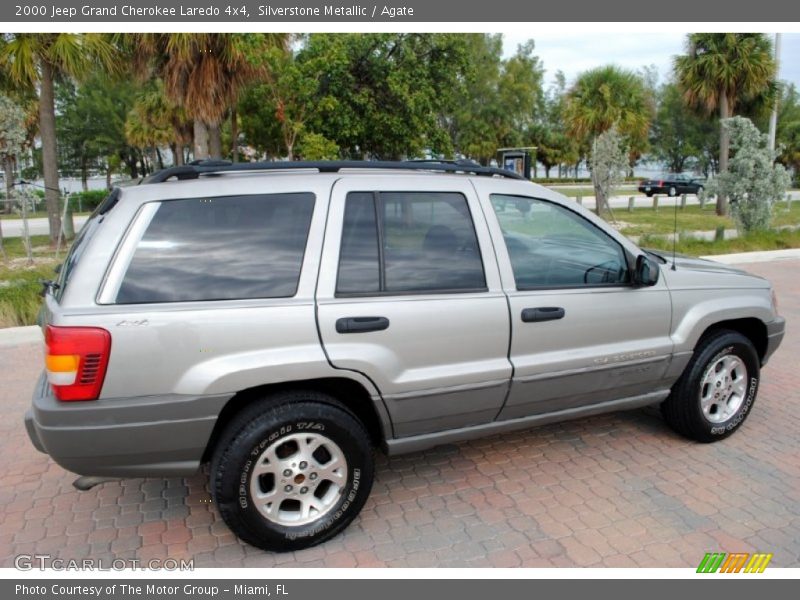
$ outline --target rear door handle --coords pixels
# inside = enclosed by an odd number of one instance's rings
[[[522,310],[521,318],[523,322],[537,322],[562,319],[565,316],[565,312],[564,308],[558,307],[537,307],[535,308],[526,308]]]
[[[390,323],[388,318],[384,317],[372,317],[365,316],[361,317],[348,317],[336,319],[336,331],[341,334],[350,333],[358,333],[384,330],[388,328]]]

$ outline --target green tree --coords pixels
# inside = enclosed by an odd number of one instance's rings
[[[721,125],[729,136],[731,148],[734,153],[730,161],[728,169],[709,182],[708,189],[710,193],[729,197],[732,205],[732,213],[740,229],[746,233],[769,228],[773,204],[782,199],[790,183],[790,177],[783,166],[775,163],[777,153],[768,149],[768,136],[761,133],[749,119],[738,116],[722,120]]]
[[[39,102],[39,132],[41,136],[46,204],[47,208],[51,243],[56,244],[61,226],[59,210],[59,183],[57,155],[55,105],[55,81],[59,78],[83,79],[97,69],[115,72],[120,66],[118,52],[107,35],[94,33],[81,34],[71,33],[15,33],[3,35],[0,45],[0,69],[5,70],[9,81],[21,91],[37,90]]]
[[[322,111],[330,113],[336,110],[338,103],[333,97],[320,93],[320,78],[326,71],[328,61],[327,57],[310,53],[297,54],[273,48],[264,52],[261,59],[267,66],[264,82],[249,90],[248,106],[255,108],[265,120],[274,120],[273,132],[277,128],[281,138],[281,146],[289,160],[293,160],[295,155],[295,146],[304,134],[310,135],[314,132],[307,131],[308,122],[313,114]],[[248,119],[247,130],[252,131],[251,123]],[[260,110],[255,105],[261,104],[264,109]]]
[[[785,166],[794,170],[795,178],[800,178],[800,94],[793,84],[785,85],[779,107],[776,135],[776,140],[779,153],[778,160]]]
[[[167,99],[184,109],[194,123],[194,159],[222,158],[221,123],[236,102],[244,86],[265,76],[265,65],[257,60],[267,48],[284,46],[288,37],[284,34],[240,33],[144,33],[127,35],[122,39],[132,59],[135,70],[144,81],[156,76],[163,81]]]
[[[136,97],[130,110],[127,115],[125,125],[125,137],[130,145],[137,149],[136,154],[140,156],[150,154],[151,166],[160,160],[152,160],[152,154],[160,154],[160,147],[169,146],[172,152],[174,164],[181,166],[184,162],[184,148],[192,139],[192,124],[184,109],[171,102],[166,96],[162,82],[157,79],[151,81]]]
[[[444,119],[457,153],[473,158],[484,164],[496,157],[498,148],[512,146],[531,145],[540,133],[536,121],[544,110],[545,99],[542,84],[543,69],[538,57],[534,55],[535,46],[532,39],[518,47],[516,53],[506,60],[502,60],[502,35],[472,34],[465,37],[468,64],[464,76],[463,85],[457,88],[458,98],[451,113]]]
[[[572,165],[580,160],[579,147],[573,136],[569,135],[568,129],[564,117],[566,101],[566,82],[563,72],[557,70],[554,83],[545,94],[543,110],[538,113],[531,140],[536,147],[536,156],[538,160],[545,168],[545,176],[549,179],[551,168],[558,167],[559,177],[562,173],[562,167],[566,165]]]
[[[132,151],[125,139],[125,123],[127,115],[133,104],[134,92],[133,84],[124,79],[111,77],[103,73],[94,73],[78,86],[69,80],[57,86],[57,102],[58,112],[56,126],[59,143],[59,155],[61,170],[65,173],[76,173],[80,176],[84,190],[88,189],[88,178],[90,171],[98,170],[108,173],[109,164],[114,162],[111,157],[116,155],[123,157]]]
[[[298,152],[303,160],[329,160],[337,158],[339,153],[339,148],[336,143],[319,134],[311,132],[304,132],[301,136],[298,145]]]
[[[454,105],[452,113],[445,116],[444,123],[449,132],[455,152],[477,160],[485,165],[495,156],[506,128],[501,124],[504,115],[499,105],[498,91],[502,67],[502,55],[503,45],[502,34],[467,34],[464,39],[467,56],[467,68],[465,69],[463,85],[457,89],[458,100]]]
[[[451,154],[452,146],[447,130],[441,123],[442,115],[451,114],[467,68],[467,56],[464,36],[456,34],[379,33],[375,34],[311,34],[298,56],[298,62],[314,61],[325,66],[320,72],[317,93],[320,99],[332,98],[336,103],[321,103],[308,124],[309,129],[338,144],[344,156],[391,159],[419,156],[428,151],[437,154]]]
[[[766,34],[736,33],[698,33],[688,35],[686,53],[675,58],[674,65],[677,81],[689,105],[707,113],[718,111],[720,120],[731,117],[744,105],[768,101],[773,98],[776,91],[777,66],[772,53],[772,43]],[[719,172],[725,172],[728,167],[730,140],[727,128],[721,127],[719,145]],[[720,195],[717,199],[717,215],[727,214],[727,199]]]
[[[654,111],[653,100],[641,76],[631,71],[612,65],[608,65],[581,73],[567,95],[564,117],[568,125],[570,134],[584,140],[589,140],[614,127],[624,139],[629,151],[629,159],[631,163],[639,158],[647,149],[649,127]]]
[[[18,156],[22,151],[26,140],[24,124],[25,116],[23,110],[5,95],[0,95],[0,160],[3,164],[6,189],[6,201],[10,204],[12,199],[14,167]],[[5,250],[3,245],[2,224],[0,220],[0,254],[5,258]]]
[[[667,166],[670,172],[679,173],[692,166],[707,166],[706,147],[716,148],[718,134],[714,124],[689,109],[683,99],[683,94],[675,82],[668,82],[659,88],[657,96],[657,110],[650,133],[650,142],[652,155]]]

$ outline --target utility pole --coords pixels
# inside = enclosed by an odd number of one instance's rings
[[[776,143],[776,134],[778,109],[780,98],[780,93],[775,101],[769,124],[769,150],[774,152]],[[776,74],[777,75],[779,68],[780,46],[780,33],[775,33],[775,52]]]

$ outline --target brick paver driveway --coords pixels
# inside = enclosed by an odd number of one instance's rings
[[[38,345],[0,348],[2,370],[0,447],[0,564],[12,567],[15,554],[47,553],[64,559],[97,558],[194,558],[197,566],[696,566],[706,551],[774,552],[773,566],[800,565],[800,359],[800,260],[748,265],[747,269],[770,278],[777,285],[781,313],[790,321],[786,340],[765,370],[759,399],[742,430],[724,442],[702,446],[677,437],[652,409],[590,418],[442,448],[389,460],[380,456],[374,490],[360,517],[343,535],[319,547],[296,553],[270,554],[242,544],[225,527],[210,501],[204,473],[185,479],[111,481],[82,494],[72,488],[73,477],[30,446],[21,421],[42,356]]]

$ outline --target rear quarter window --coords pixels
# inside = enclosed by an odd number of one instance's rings
[[[68,284],[71,275],[81,258],[91,239],[104,219],[104,215],[108,213],[118,202],[122,193],[119,188],[114,188],[98,206],[78,233],[66,258],[60,269],[54,296],[60,302]]]
[[[181,199],[161,202],[136,248],[120,285],[116,298],[116,304],[152,303],[290,297],[296,293],[315,200],[313,193],[291,193]]]

